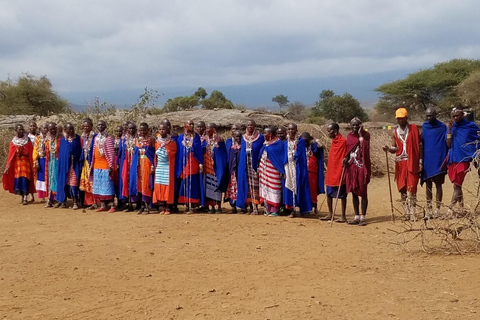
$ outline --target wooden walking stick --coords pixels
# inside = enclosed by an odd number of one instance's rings
[[[393,204],[392,191],[391,186],[390,171],[389,166],[388,151],[385,151],[386,159],[387,172],[388,180],[389,191],[391,208],[391,221],[394,222],[395,222],[394,208]]]
[[[338,202],[340,192],[342,183],[344,177],[345,171],[345,166],[343,166],[342,169],[341,177],[337,192],[335,201],[334,210],[333,210],[331,219],[330,224],[331,228],[333,225],[333,223],[335,215]]]

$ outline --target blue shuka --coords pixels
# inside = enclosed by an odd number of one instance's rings
[[[445,124],[436,119],[431,123],[427,121],[422,124],[422,140],[424,160],[423,170],[421,174],[421,183],[428,179],[441,174],[446,174],[446,166],[443,165],[446,158],[448,150],[445,137],[447,132],[447,128]]]
[[[80,178],[83,162],[80,161],[83,151],[81,144],[80,136],[76,135],[72,142],[68,142],[63,136],[60,141],[58,161],[57,190],[56,200],[59,202],[65,202],[67,197],[71,198],[78,197],[78,186],[71,186],[67,185],[68,181],[68,175],[73,161],[73,167],[78,183],[80,182]]]
[[[451,148],[449,152],[448,163],[470,162],[475,153],[477,149],[477,145],[480,141],[480,138],[477,133],[480,129],[474,122],[470,122],[464,119],[459,123],[454,123],[451,131],[452,137],[452,141]]]
[[[295,165],[296,183],[297,191],[295,197],[295,204],[294,201],[294,195],[292,191],[285,186],[283,189],[283,201],[286,206],[294,207],[299,207],[299,211],[301,214],[309,212],[312,210],[312,204],[310,190],[306,154],[306,147],[304,139],[300,137],[298,140],[294,157]],[[284,163],[288,164],[288,139],[283,143],[285,144]]]
[[[247,163],[247,153],[246,149],[247,145],[245,140],[243,136],[242,136],[238,169],[237,185],[238,189],[237,200],[236,206],[244,210],[245,210],[246,206],[246,202],[248,195],[248,186]],[[264,141],[264,137],[260,132],[258,137],[252,144],[251,149],[252,159],[252,168],[256,171],[258,167],[260,151],[263,145]]]

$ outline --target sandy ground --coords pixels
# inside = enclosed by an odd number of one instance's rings
[[[405,252],[393,243],[391,228],[387,179],[373,179],[370,188],[369,226],[363,227],[336,224],[332,227],[316,219],[254,216],[229,214],[159,215],[138,216],[132,213],[99,213],[45,208],[39,203],[21,207],[18,197],[0,191],[0,318],[5,319],[480,319],[480,255],[430,255],[420,252]],[[451,185],[446,183],[446,199],[451,195]],[[352,215],[350,203],[347,212]]]

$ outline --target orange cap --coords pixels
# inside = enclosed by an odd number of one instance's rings
[[[408,113],[406,109],[404,108],[400,108],[396,110],[395,114],[395,118],[403,118],[407,117]]]

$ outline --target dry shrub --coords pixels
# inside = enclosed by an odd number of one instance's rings
[[[11,141],[14,134],[13,130],[10,129],[0,128],[0,169],[2,173],[4,169],[5,169],[7,157],[8,157],[9,147]]]

